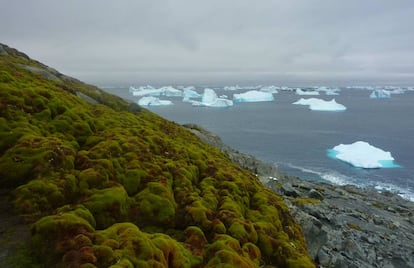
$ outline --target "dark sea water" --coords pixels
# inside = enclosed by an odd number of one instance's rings
[[[408,91],[403,94],[393,94],[390,99],[369,99],[369,90],[342,89],[339,96],[327,96],[323,94],[314,97],[328,100],[335,98],[337,102],[346,106],[347,110],[343,112],[319,112],[309,110],[307,106],[291,105],[302,97],[307,98],[313,96],[299,96],[292,92],[280,92],[274,95],[276,101],[255,103],[236,103],[232,108],[217,108],[195,107],[188,103],[183,103],[180,98],[168,98],[174,102],[174,106],[150,107],[150,110],[178,124],[195,123],[219,135],[226,144],[240,151],[254,155],[260,159],[274,164],[283,172],[309,180],[325,181],[337,184],[354,184],[360,186],[395,192],[408,199],[414,201],[414,91]],[[391,153],[400,168],[373,169],[355,168],[343,162],[327,157],[327,150],[341,143],[348,144],[357,141],[365,141],[376,147]],[[112,93],[136,101],[134,97],[125,89],[106,89]],[[239,93],[244,91],[226,91],[216,90],[218,95],[225,94],[231,99],[233,93]]]

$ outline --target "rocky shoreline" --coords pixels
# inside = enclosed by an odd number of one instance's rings
[[[414,267],[414,203],[403,199],[397,195],[388,192],[380,193],[373,190],[363,189],[352,185],[342,186],[312,182],[280,173],[273,165],[262,162],[254,157],[237,151],[224,144],[218,136],[195,125],[183,125],[204,141],[216,147],[229,156],[232,161],[258,175],[263,183],[277,193],[283,196],[292,214],[302,227],[308,246],[309,252],[314,261],[321,267],[364,267],[399,268]]]

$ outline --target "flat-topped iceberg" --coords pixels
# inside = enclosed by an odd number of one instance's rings
[[[274,99],[273,94],[268,92],[264,92],[255,90],[251,90],[243,93],[233,95],[233,101],[238,102],[256,102],[273,101]]]
[[[160,100],[159,98],[151,96],[146,96],[148,97],[141,97],[143,98],[139,99],[138,104],[142,106],[160,106],[169,105],[173,105],[173,102],[169,100]]]
[[[344,105],[337,103],[334,98],[330,101],[326,101],[321,99],[315,98],[311,98],[307,99],[301,98],[301,99],[293,103],[293,104],[300,105],[308,105],[310,110],[319,111],[345,111],[346,107]]]
[[[219,98],[216,93],[213,89],[206,88],[203,93],[201,102],[196,101],[192,101],[192,105],[195,106],[215,107],[229,107],[233,106],[233,102],[234,101],[223,98]]]
[[[362,141],[358,141],[351,144],[341,144],[334,147],[327,152],[329,157],[335,158],[348,163],[355,167],[366,168],[364,169],[381,168],[392,168],[399,167],[399,165],[395,164],[392,156],[390,152],[387,152],[373,146],[366,142]]]
[[[298,88],[296,89],[296,93],[297,95],[301,95],[312,96],[319,95],[319,92],[318,91],[310,90],[311,91],[307,90],[305,91],[300,88]]]
[[[176,97],[180,97],[184,94],[183,93],[182,91],[171,86],[167,86],[159,88],[155,88],[150,86],[146,86],[144,87],[135,88],[131,86],[129,90],[132,95],[137,97],[142,96],[157,96]]]

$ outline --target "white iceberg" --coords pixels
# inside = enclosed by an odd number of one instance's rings
[[[138,104],[141,106],[160,106],[169,105],[173,105],[173,102],[169,100],[160,100],[159,98],[151,96],[146,96],[148,97],[141,97],[143,98],[139,99]]]
[[[254,102],[273,101],[274,99],[273,94],[268,92],[264,92],[255,90],[251,90],[243,93],[233,95],[233,101],[238,102]]]
[[[351,144],[341,144],[334,147],[328,150],[328,156],[348,163],[355,167],[366,168],[364,169],[379,168],[388,168],[399,167],[399,165],[395,164],[392,156],[390,152],[387,152],[373,146],[366,142],[362,141],[358,141]]]
[[[299,88],[296,89],[296,94],[299,95],[303,95],[312,96],[319,95],[319,92],[317,91],[312,90],[310,91],[305,91]]]
[[[161,95],[161,91],[158,89],[142,89],[131,92],[133,93],[131,94],[136,97],[147,96],[159,96]]]
[[[400,88],[395,88],[392,90],[390,90],[390,93],[393,94],[404,94],[406,91],[406,89]]]
[[[158,90],[161,90],[161,96],[174,97],[181,97],[183,96],[183,92],[182,91],[171,86],[164,86],[166,87],[162,87]]]
[[[202,95],[196,92],[194,87],[187,87],[183,89],[183,102],[191,102],[191,99],[194,98],[201,98],[202,96]]]
[[[192,105],[195,106],[215,107],[228,107],[233,106],[233,102],[234,101],[223,98],[219,98],[216,93],[213,89],[206,88],[203,93],[201,102],[196,101],[192,101]]]
[[[242,89],[243,88],[238,85],[234,86],[227,86],[223,87],[223,90],[228,91],[234,91]]]
[[[151,86],[145,86],[137,88],[131,87],[130,86],[130,91],[132,95],[137,97],[142,96],[157,96],[176,97],[180,97],[183,95],[182,91],[171,86],[167,86],[159,88],[155,88]]]
[[[329,89],[325,91],[325,94],[328,95],[332,96],[333,95],[339,95],[339,90],[337,89]]]
[[[260,91],[265,92],[271,93],[274,94],[278,93],[278,90],[281,88],[271,85],[273,86],[265,86],[260,88]]]
[[[318,90],[316,91],[321,92],[325,92],[325,95],[339,95],[339,93],[340,89],[338,88],[331,88],[323,86],[316,89]]]
[[[391,96],[391,95],[390,91],[382,89],[377,89],[373,91],[372,92],[369,97],[373,99],[382,98],[390,98]]]
[[[330,101],[326,101],[321,99],[313,98],[311,98],[307,99],[301,98],[301,99],[293,103],[293,104],[300,105],[308,105],[310,110],[319,111],[345,111],[346,107],[344,105],[337,103],[334,98]]]

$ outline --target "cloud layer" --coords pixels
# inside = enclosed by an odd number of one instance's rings
[[[0,30],[2,42],[26,52],[30,55],[64,72],[90,82],[101,84],[192,83],[216,84],[253,83],[295,84],[351,84],[360,83],[383,84],[414,84],[414,1],[390,1],[386,0],[348,1],[305,0],[277,1],[266,0],[254,2],[245,0],[228,0],[194,1],[174,0],[140,1],[130,0],[112,1],[82,0],[60,1],[46,0],[30,1],[18,0],[12,1],[0,0]]]

